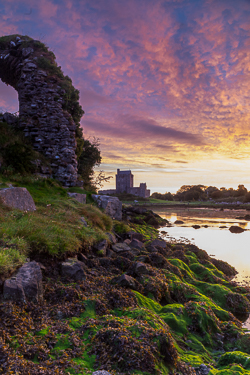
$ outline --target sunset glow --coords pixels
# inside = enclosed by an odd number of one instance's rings
[[[1,0],[0,5],[0,23],[1,35],[17,34],[28,35],[45,43],[54,52],[63,72],[72,78],[74,86],[80,90],[80,101],[85,113],[81,121],[85,138],[99,137],[103,161],[100,168],[110,175],[114,175],[117,168],[133,170],[136,185],[145,181],[152,192],[176,191],[182,184],[198,184],[233,187],[243,183],[250,191],[250,2],[246,0],[174,0],[170,1],[130,0],[126,1],[116,0],[43,0],[39,2],[31,0]],[[16,91],[0,82],[0,110],[14,112],[19,111]],[[114,180],[103,188],[113,188]]]

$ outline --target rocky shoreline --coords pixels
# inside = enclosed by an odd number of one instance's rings
[[[230,279],[237,273],[235,269],[225,262],[209,257],[206,252],[191,244],[169,244],[158,238],[152,239],[125,226],[116,224],[114,231],[109,233],[108,240],[103,240],[73,256],[62,259],[45,258],[37,254],[30,262],[26,263],[4,288],[0,308],[1,324],[0,343],[0,373],[39,374],[85,374],[92,373],[96,370],[113,374],[143,373],[160,374],[237,374],[235,368],[240,366],[243,374],[247,374],[248,364],[246,360],[249,350],[248,344],[250,337],[242,329],[241,321],[250,311],[250,290],[239,286]],[[144,227],[146,221],[142,224],[138,223],[138,215],[143,215],[156,226],[162,224],[160,217],[149,211],[139,211],[134,207],[128,207],[123,210],[123,214],[132,221],[132,225]],[[30,285],[23,283],[29,279]]]

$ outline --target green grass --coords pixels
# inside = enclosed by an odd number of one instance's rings
[[[13,271],[17,268],[21,266],[25,261],[26,260],[27,248],[28,247],[26,243],[22,238],[14,237],[10,240],[5,242],[4,241],[0,241],[0,274],[6,274],[6,275]]]
[[[56,181],[48,179],[43,179],[36,177],[22,177],[17,175],[10,178],[0,176],[0,182],[4,187],[10,183],[14,186],[19,186],[26,187],[32,196],[37,208],[36,212],[22,212],[18,210],[11,210],[0,204],[0,237],[3,243],[0,243],[0,273],[5,273],[14,269],[24,263],[26,257],[33,253],[41,253],[59,257],[65,254],[71,254],[76,253],[94,243],[108,237],[105,233],[112,230],[113,220],[92,204],[83,205],[67,195],[67,190],[61,187]],[[84,227],[81,221],[81,217],[85,218],[89,227]]]

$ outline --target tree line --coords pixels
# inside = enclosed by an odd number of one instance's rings
[[[151,195],[151,198],[162,199],[160,200],[177,201],[197,201],[220,200],[224,200],[229,201],[238,200],[242,202],[250,202],[250,193],[244,185],[238,185],[238,189],[228,188],[228,189],[224,187],[218,188],[214,186],[196,185],[183,185],[174,195],[169,192],[163,194],[156,192]]]

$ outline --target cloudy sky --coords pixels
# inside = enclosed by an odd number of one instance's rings
[[[117,168],[133,170],[136,184],[144,181],[152,191],[176,191],[182,184],[199,184],[233,187],[243,183],[250,191],[250,0],[65,0],[0,0],[0,35],[19,34],[28,35],[45,43],[55,54],[63,72],[72,78],[74,86],[80,90],[80,101],[85,113],[81,122],[86,138],[99,137],[103,160],[101,167],[108,175],[113,175]],[[0,110],[18,111],[17,95],[12,88],[0,82]],[[114,180],[104,187],[113,188]]]

